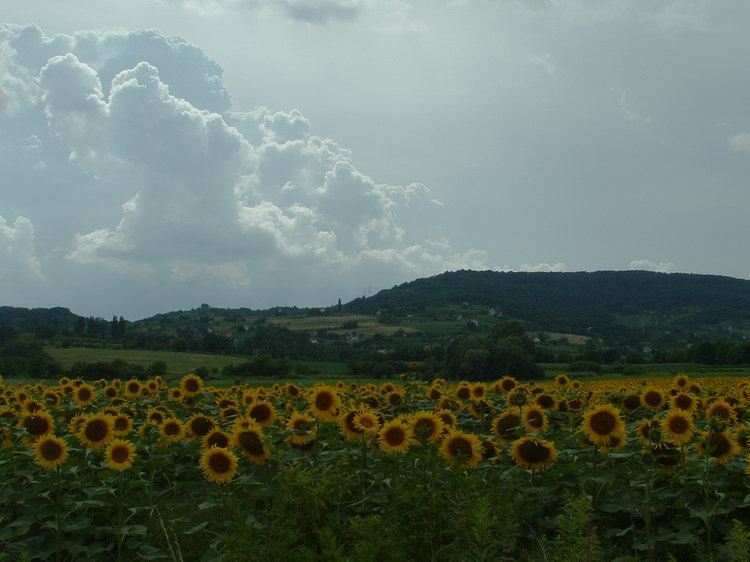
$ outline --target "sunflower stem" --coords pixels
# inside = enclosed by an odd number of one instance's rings
[[[709,480],[710,476],[709,465],[709,460],[711,455],[713,431],[713,427],[709,423],[709,429],[704,452],[705,456],[704,465],[704,476],[703,480],[704,500],[705,507],[707,514],[705,523],[706,529],[706,540],[709,557],[711,557],[713,549],[712,546],[713,541],[712,532],[712,514],[708,512],[709,494]]]
[[[121,469],[119,472],[117,486],[117,502],[118,524],[119,530],[117,538],[117,562],[122,561],[122,548],[124,540],[124,516],[123,503],[124,495],[123,472]]]
[[[597,488],[596,483],[597,473],[598,453],[598,449],[596,444],[592,444],[593,456],[593,479],[594,479],[592,491],[592,508],[595,509],[596,505]]]
[[[62,558],[61,535],[61,509],[62,497],[61,474],[61,469],[59,463],[56,469],[56,489],[55,503],[56,513],[56,526],[55,530],[56,540],[56,562],[60,562]]]

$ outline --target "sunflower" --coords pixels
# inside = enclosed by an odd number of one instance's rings
[[[386,399],[388,403],[392,406],[396,406],[402,403],[403,395],[401,391],[394,390],[388,394]]]
[[[441,409],[436,412],[436,414],[441,420],[443,424],[444,432],[449,429],[456,427],[457,421],[455,416],[452,411],[445,409]]]
[[[483,383],[476,383],[471,386],[471,398],[476,401],[483,400],[487,393],[487,386]]]
[[[660,440],[661,423],[655,419],[642,419],[636,427],[636,433],[640,441],[645,445],[649,445],[649,443]]]
[[[128,414],[120,413],[113,416],[113,432],[115,436],[124,436],[128,434],[132,429],[132,421]]]
[[[182,400],[183,398],[183,394],[181,389],[177,388],[171,388],[168,393],[170,400],[178,402]]]
[[[438,415],[428,412],[419,412],[411,416],[411,424],[413,432],[420,442],[432,441],[436,441],[440,439],[443,429],[443,421]]]
[[[672,397],[670,403],[672,409],[679,409],[691,413],[695,411],[698,406],[697,400],[692,396],[688,393],[684,392],[680,392]]]
[[[683,389],[687,387],[690,381],[688,375],[684,374],[677,374],[673,380],[674,386],[679,389]]]
[[[214,429],[203,438],[202,443],[202,447],[205,449],[213,447],[229,448],[231,443],[229,435],[223,431],[218,429]]]
[[[322,385],[317,385],[310,393],[309,398],[310,406],[314,415],[319,419],[323,421],[335,421],[337,417],[340,404],[340,399],[337,392],[333,387]]]
[[[235,475],[238,465],[237,457],[231,450],[219,447],[212,447],[202,452],[200,460],[200,466],[207,480],[214,483],[220,484],[224,484],[230,481]]]
[[[18,422],[18,427],[25,430],[30,436],[32,440],[44,436],[51,434],[54,430],[54,422],[52,416],[46,412],[42,411],[34,413],[28,413],[23,415]]]
[[[540,407],[546,410],[550,410],[554,408],[556,404],[556,400],[551,395],[547,394],[539,394],[535,399],[535,403]]]
[[[497,445],[492,441],[488,439],[481,439],[481,454],[483,459],[487,460],[496,458],[500,454]]]
[[[394,420],[385,424],[381,429],[379,433],[379,440],[381,449],[390,454],[402,453],[406,451],[409,447],[412,434],[412,430],[409,425],[398,420]]]
[[[295,400],[300,398],[301,394],[299,387],[289,382],[284,388],[284,392],[290,399]]]
[[[99,449],[105,446],[113,437],[113,431],[114,423],[112,417],[101,414],[94,414],[83,417],[84,419],[77,434],[79,441],[84,445],[92,449]]]
[[[669,439],[677,444],[683,444],[689,442],[692,438],[694,426],[691,418],[689,414],[682,410],[671,410],[661,422],[661,427],[664,433],[668,435]]]
[[[177,418],[165,418],[159,429],[163,438],[163,443],[174,443],[182,440],[185,435],[185,430],[183,424]]]
[[[523,387],[517,387],[513,390],[507,394],[507,403],[509,407],[523,407],[527,405],[530,400],[529,396],[526,391]]]
[[[608,452],[611,450],[616,450],[624,448],[627,444],[626,440],[623,435],[612,435],[606,445],[601,445],[600,448],[602,452]]]
[[[660,409],[664,402],[664,395],[657,389],[653,387],[649,387],[644,390],[641,396],[642,401],[643,405],[650,409],[654,411]]]
[[[286,425],[288,429],[293,431],[294,433],[287,438],[287,442],[294,444],[301,444],[315,437],[315,419],[309,415],[293,411]]]
[[[738,444],[742,450],[746,450],[750,449],[750,429],[747,425],[743,424],[737,428],[735,435]]]
[[[33,413],[39,411],[43,409],[43,405],[39,402],[35,400],[31,399],[27,399],[22,406],[24,411],[29,413]]]
[[[347,439],[352,440],[359,440],[365,432],[362,429],[355,425],[355,419],[362,411],[355,409],[350,409],[338,419],[339,423],[342,432]]]
[[[706,418],[710,420],[720,420],[726,423],[733,423],[736,415],[733,408],[724,398],[717,399],[709,405],[706,411]]]
[[[433,386],[429,388],[427,393],[427,397],[432,400],[439,400],[442,398],[443,394],[441,389],[437,387]]]
[[[454,395],[456,399],[463,401],[471,399],[471,387],[466,383],[456,387]]]
[[[379,420],[371,411],[361,411],[354,419],[354,426],[361,430],[364,433],[370,435],[377,433],[379,429]]]
[[[233,406],[228,407],[220,410],[220,416],[222,420],[230,420],[236,418],[240,413],[237,407]]]
[[[739,453],[739,447],[733,435],[725,431],[706,431],[701,434],[701,438],[697,448],[701,456],[707,456],[714,459],[717,464],[724,464],[730,460]]]
[[[203,380],[198,376],[192,373],[189,373],[181,379],[181,389],[185,397],[191,397],[196,395],[200,393],[203,387]]]
[[[141,383],[136,379],[130,379],[125,385],[125,392],[126,396],[131,397],[136,397],[140,395],[141,391]]]
[[[641,406],[641,396],[638,394],[629,394],[623,399],[622,404],[623,408],[629,413],[632,412]]]
[[[146,421],[151,424],[160,425],[164,422],[165,418],[164,412],[159,408],[149,408],[146,417]]]
[[[553,443],[551,442],[528,437],[523,437],[513,442],[512,447],[512,457],[515,463],[519,466],[526,469],[539,469],[551,464],[557,460],[557,452]]]
[[[511,391],[516,388],[517,384],[516,379],[510,376],[504,376],[497,382],[499,389],[506,393]]]
[[[119,393],[118,389],[114,386],[113,385],[109,385],[104,388],[103,392],[105,397],[111,400],[118,397]]]
[[[189,431],[192,437],[199,439],[204,437],[217,426],[216,422],[211,418],[201,414],[196,414],[188,420],[187,425]]]
[[[622,436],[624,432],[624,423],[620,417],[620,413],[618,409],[610,405],[599,405],[592,408],[586,413],[582,425],[582,430],[593,444],[602,445],[607,445],[612,436]]]
[[[570,378],[564,373],[560,373],[555,377],[555,381],[558,386],[562,388],[564,388],[568,386],[570,382]]]
[[[256,423],[262,427],[265,427],[273,422],[276,411],[273,405],[270,402],[265,401],[261,402],[257,402],[249,409],[248,416],[253,419]]]
[[[523,411],[523,418],[524,428],[529,432],[544,433],[547,429],[548,423],[543,409],[539,407],[530,407]]]
[[[94,402],[95,394],[95,389],[91,385],[83,384],[76,388],[74,394],[75,401],[78,408],[82,408],[89,405]]]
[[[441,455],[447,463],[463,468],[469,468],[477,464],[482,457],[483,446],[481,442],[476,436],[457,431],[450,431],[443,440],[440,450]]]
[[[13,434],[11,430],[6,427],[0,426],[0,444],[4,448],[8,448],[13,446]]]
[[[50,470],[55,469],[66,461],[68,457],[68,453],[66,443],[61,439],[53,435],[46,435],[36,441],[34,448],[34,454],[37,462],[42,468]]]
[[[115,438],[110,442],[105,451],[104,457],[108,468],[120,472],[126,470],[131,467],[136,457],[134,444],[126,440]]]
[[[234,431],[231,440],[233,444],[243,451],[248,459],[255,464],[262,464],[270,458],[270,454],[260,427],[254,425],[244,429],[238,429]]]
[[[494,419],[492,423],[492,432],[497,436],[504,441],[508,441],[517,438],[520,431],[520,427],[522,423],[520,416],[516,413],[512,412],[505,412]]]

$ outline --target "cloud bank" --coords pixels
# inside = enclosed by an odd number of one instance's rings
[[[251,306],[324,304],[357,295],[365,285],[387,286],[408,278],[461,268],[487,269],[487,253],[476,249],[457,250],[441,236],[433,237],[409,225],[415,213],[441,223],[442,205],[424,184],[387,185],[359,171],[350,152],[332,140],[316,136],[312,124],[298,109],[276,110],[262,107],[246,112],[233,111],[220,66],[196,47],[178,38],[164,36],[155,31],[92,31],[46,37],[37,26],[0,26],[0,147],[6,148],[0,162],[17,187],[0,193],[0,245],[7,263],[17,264],[13,274],[0,276],[0,293],[17,295],[15,304],[37,304],[43,293],[48,304],[67,304],[83,311],[122,311],[132,316],[205,301]],[[330,2],[344,9],[348,2]],[[28,279],[41,286],[36,293]],[[289,1],[289,9],[303,4]]]

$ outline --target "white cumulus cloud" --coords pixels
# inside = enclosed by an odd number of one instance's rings
[[[662,273],[670,273],[675,271],[675,264],[672,262],[658,262],[658,263],[648,259],[638,259],[630,262],[629,269],[634,270],[639,270],[652,271]]]
[[[457,250],[445,239],[436,242],[412,225],[414,215],[438,225],[443,206],[422,183],[395,185],[378,182],[358,169],[351,152],[334,141],[317,136],[311,122],[298,109],[276,110],[263,107],[244,112],[230,111],[231,98],[221,79],[221,68],[198,49],[178,38],[166,38],[155,32],[89,32],[47,37],[35,26],[0,26],[0,40],[5,66],[26,93],[17,116],[5,118],[0,141],[16,153],[0,155],[0,162],[25,180],[29,190],[0,194],[0,206],[29,211],[48,258],[36,258],[31,220],[19,218],[13,228],[3,225],[6,238],[15,240],[13,254],[25,256],[26,270],[40,277],[43,268],[74,283],[77,278],[92,281],[126,295],[149,288],[179,302],[159,304],[163,308],[207,300],[206,291],[232,303],[251,294],[254,305],[278,304],[279,293],[296,304],[314,304],[357,293],[363,283],[384,286],[409,278],[462,268],[487,269],[487,254],[480,249]]]

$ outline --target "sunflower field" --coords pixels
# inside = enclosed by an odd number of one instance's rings
[[[0,385],[0,560],[141,560],[334,561],[443,560],[447,561],[750,560],[750,384],[739,378],[688,378],[579,382],[562,373],[550,381],[523,384],[507,376],[491,384],[436,380],[429,383],[406,377],[397,383],[372,384],[296,385],[212,387],[191,373],[171,387],[162,379],[88,382],[63,378],[56,385]]]

